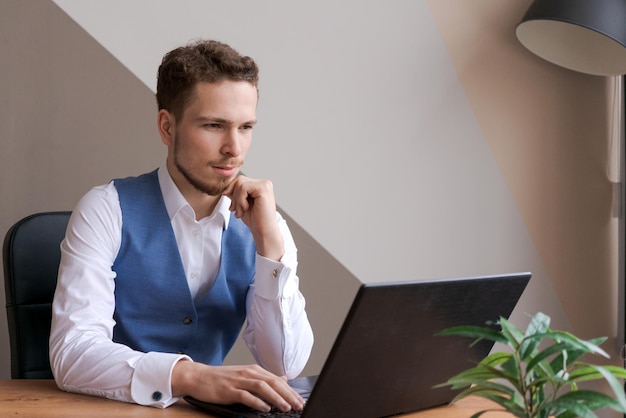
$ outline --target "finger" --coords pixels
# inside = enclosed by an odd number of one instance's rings
[[[246,402],[251,402],[247,405],[258,409],[258,404],[263,408],[259,410],[266,411],[265,406],[272,405],[281,411],[286,412],[292,410],[292,405],[273,388],[268,381],[252,379],[246,382],[245,387],[248,392],[248,396],[244,394],[244,398]]]
[[[277,377],[273,375],[273,379],[269,383],[277,394],[287,403],[290,409],[297,410],[301,410],[304,406],[304,400],[294,389],[290,387],[286,378],[286,377]]]
[[[238,176],[230,182],[222,192],[222,195],[224,195],[228,197],[232,197],[232,196],[235,191],[239,186],[242,181],[246,180],[246,177],[242,176]]]
[[[250,208],[249,200],[251,197],[250,193],[249,188],[246,184],[242,182],[238,182],[235,186],[234,184],[232,191],[229,196],[231,200],[230,210],[235,212],[237,217],[241,217],[245,211],[246,211]]]
[[[230,210],[234,212],[237,218],[241,218],[245,212],[249,210],[250,206],[248,199],[246,197],[242,197],[236,196],[231,202]]]
[[[237,179],[236,179],[231,182],[223,189],[222,194],[224,196],[230,197],[234,188],[234,184],[236,183]]]
[[[264,412],[270,412],[271,408],[271,405],[267,403],[261,398],[255,395],[248,391],[243,390],[240,395],[241,397],[238,403],[241,403],[253,409]]]
[[[294,389],[290,387],[286,378],[277,376],[263,369],[258,368],[253,371],[259,373],[255,379],[251,379],[247,383],[251,385],[249,390],[254,394],[282,411],[297,410],[302,410],[304,406],[304,400]]]

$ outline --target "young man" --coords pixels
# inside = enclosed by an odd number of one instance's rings
[[[277,213],[271,181],[239,176],[256,121],[258,69],[254,61],[217,41],[200,41],[167,53],[159,67],[157,91],[159,134],[168,151],[164,167],[138,177],[119,179],[91,190],[76,204],[62,246],[62,256],[54,301],[50,346],[51,367],[58,385],[61,389],[165,408],[186,394],[213,403],[242,403],[267,412],[272,405],[282,410],[301,409],[304,401],[285,382],[301,372],[309,356],[314,338],[304,309],[305,301],[298,289],[296,248],[284,219]],[[221,366],[247,318],[243,338],[259,365]]]

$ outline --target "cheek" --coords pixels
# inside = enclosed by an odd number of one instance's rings
[[[211,154],[218,152],[217,143],[216,139],[210,135],[206,133],[199,133],[201,134],[190,135],[186,137],[183,141],[184,143],[183,147],[191,154],[199,154],[198,157],[202,155]]]
[[[242,155],[243,156],[245,156],[251,145],[252,138],[250,137],[246,137],[248,138],[243,139],[241,143]]]

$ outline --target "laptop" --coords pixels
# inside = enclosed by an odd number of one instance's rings
[[[470,346],[472,340],[463,337],[437,336],[438,332],[448,327],[460,325],[483,325],[487,322],[509,317],[531,277],[530,272],[499,275],[420,281],[373,283],[361,285],[319,375],[294,379],[289,383],[308,400],[301,414],[301,418],[376,418],[404,414],[449,403],[459,391],[453,391],[448,387],[432,388],[458,373],[474,365],[489,353],[493,345],[491,341],[482,341]],[[277,412],[273,415],[261,413],[242,405],[219,405],[200,401],[186,396],[186,401],[216,416],[229,417],[258,417],[287,416]]]

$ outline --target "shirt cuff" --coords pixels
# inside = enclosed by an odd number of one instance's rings
[[[280,298],[289,298],[294,294],[298,287],[295,277],[292,277],[292,269],[288,266],[281,262],[272,260],[257,254],[256,257],[255,291],[256,295],[268,300],[274,300]]]
[[[171,379],[171,375],[173,368],[177,362],[183,359],[192,359],[187,356],[167,353],[149,352],[144,355],[136,364],[131,383],[131,396],[134,402],[141,405],[165,408],[178,401],[179,397],[172,397]]]

